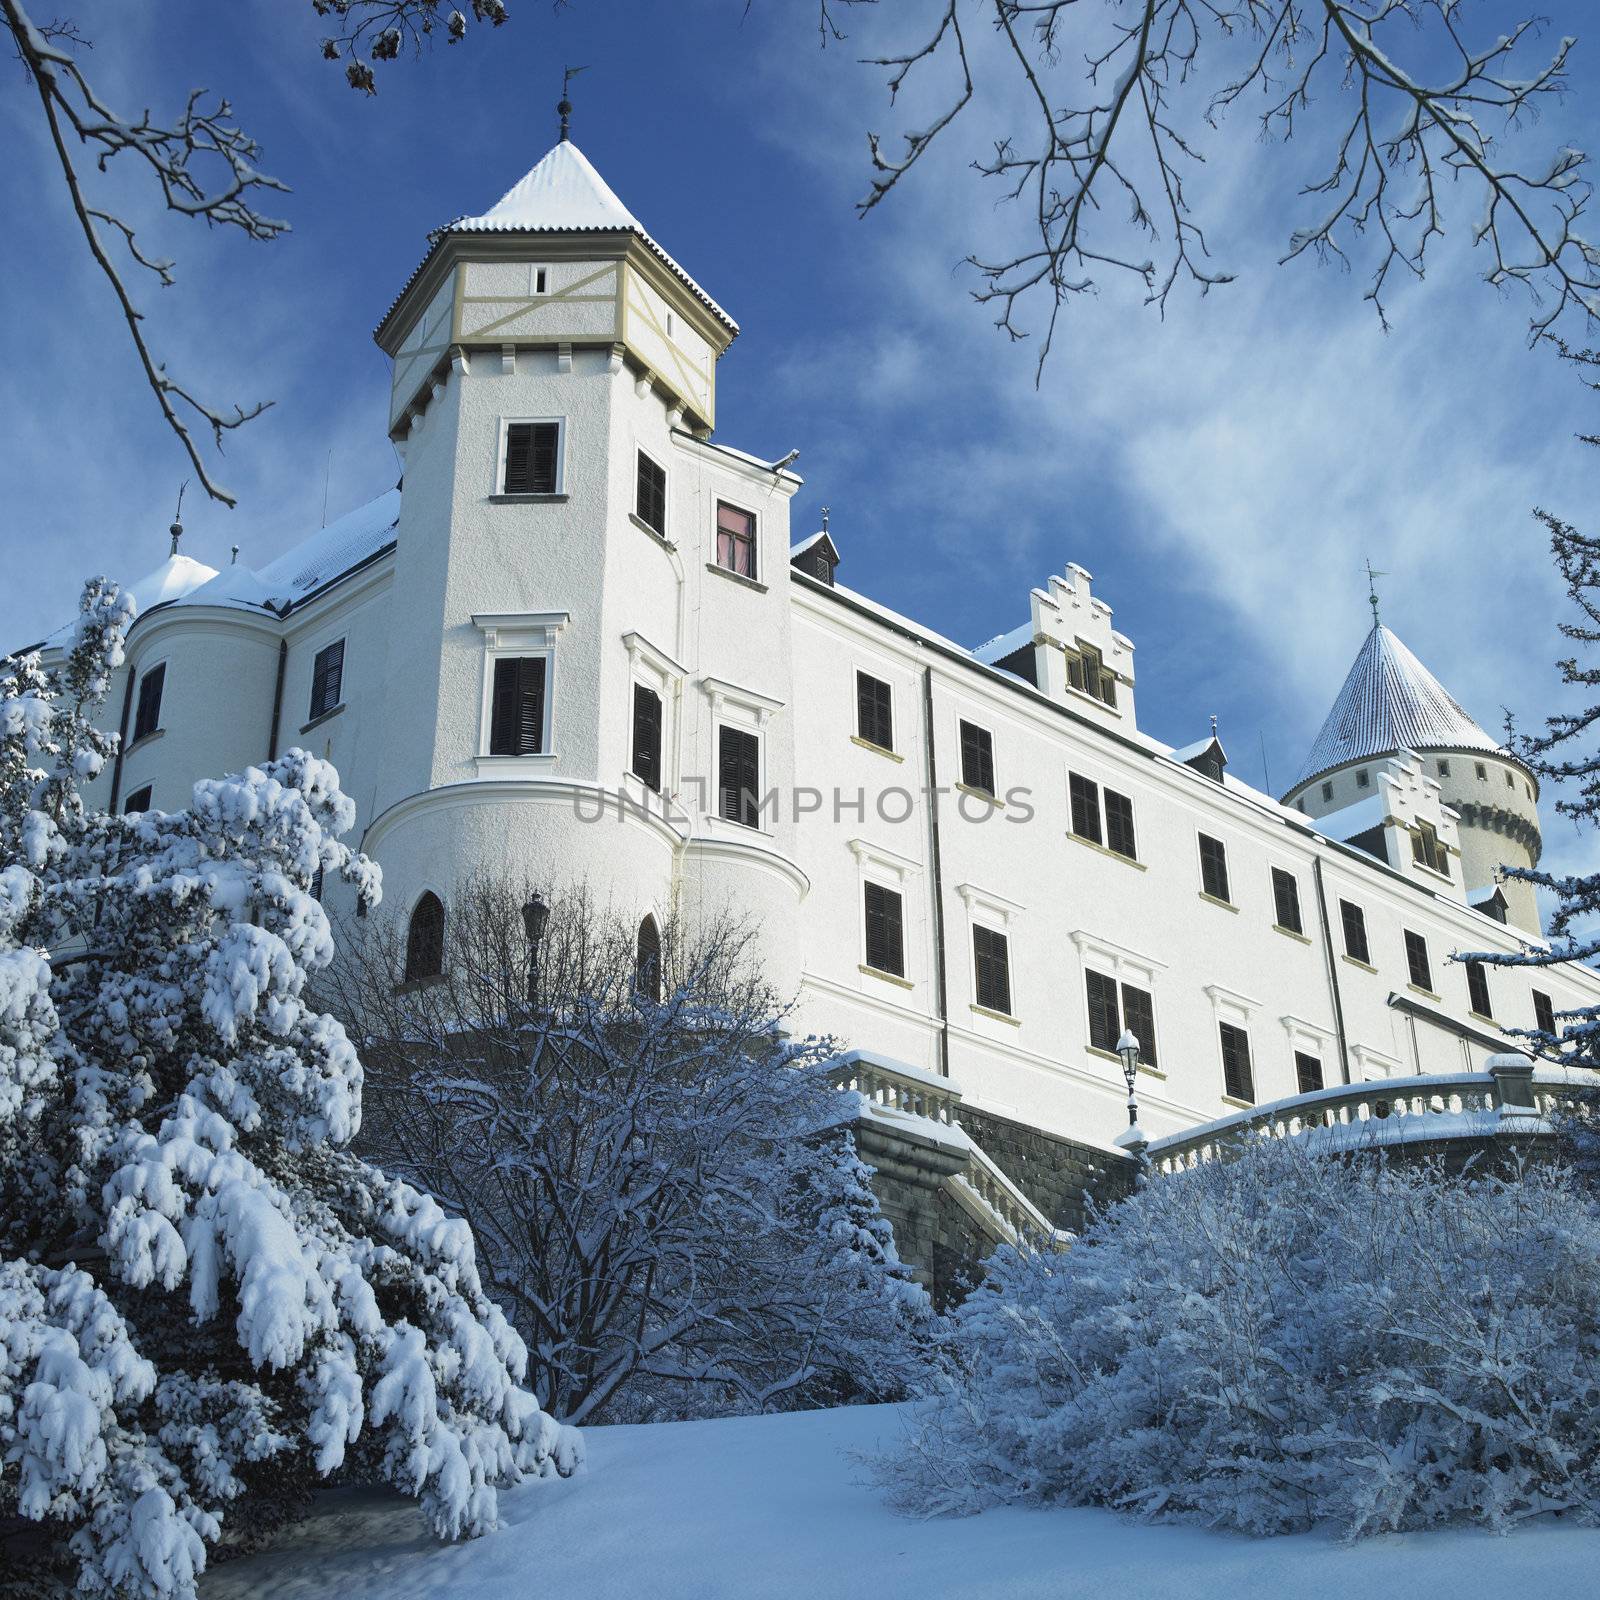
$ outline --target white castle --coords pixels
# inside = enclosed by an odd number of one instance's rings
[[[1176,751],[1137,729],[1133,646],[1078,564],[1033,590],[1013,632],[969,649],[836,582],[839,553],[827,529],[791,542],[792,471],[714,440],[716,369],[738,326],[628,211],[574,144],[563,140],[490,210],[443,226],[375,332],[393,367],[390,433],[404,460],[403,486],[311,536],[267,567],[214,570],[177,552],[133,589],[141,609],[107,713],[124,737],[96,798],[121,811],[185,806],[193,783],[301,745],[335,762],[359,808],[359,844],[383,866],[386,913],[409,919],[408,978],[425,981],[450,935],[452,893],[473,874],[562,888],[580,883],[638,923],[645,952],[667,915],[732,910],[755,919],[774,981],[798,997],[798,1027],[833,1035],[912,1082],[945,1080],[988,1116],[1107,1152],[1127,1121],[1118,1037],[1138,1037],[1140,1122],[1153,1138],[1323,1085],[1480,1069],[1511,1027],[1600,1000],[1600,978],[1583,967],[1513,970],[1452,964],[1455,951],[1513,951],[1542,940],[1533,893],[1494,870],[1539,859],[1536,778],[1470,718],[1394,635],[1375,623],[1296,784],[1280,801],[1234,779],[1215,735]]]

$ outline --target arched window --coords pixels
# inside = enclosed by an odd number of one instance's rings
[[[651,1001],[659,1003],[662,997],[661,978],[661,943],[659,929],[653,916],[647,914],[640,924],[637,936],[635,982],[640,993]]]
[[[425,892],[415,905],[409,923],[406,948],[404,980],[410,982],[439,975],[443,967],[445,912],[441,901],[432,892]]]

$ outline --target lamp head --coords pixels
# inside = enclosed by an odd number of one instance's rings
[[[1121,1060],[1125,1079],[1131,1096],[1134,1090],[1139,1062],[1140,1046],[1137,1037],[1129,1030],[1125,1029],[1117,1041],[1116,1052]]]
[[[521,908],[526,935],[529,943],[537,946],[541,939],[549,916],[549,908],[539,891],[534,891],[527,902]]]

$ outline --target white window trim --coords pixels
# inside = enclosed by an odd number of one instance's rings
[[[784,708],[785,702],[781,701],[712,676],[706,675],[699,679],[700,687],[709,700],[714,720],[723,720],[726,708],[730,707],[741,714],[756,731],[762,731],[773,716]],[[734,726],[742,724],[735,718]]]
[[[565,495],[565,450],[567,435],[567,418],[563,416],[502,415],[498,420],[497,445],[493,466],[492,493],[497,496],[506,494],[505,477],[507,454],[508,428],[515,424],[555,424],[558,429],[555,480],[551,495]]]
[[[661,796],[677,795],[680,785],[677,733],[681,708],[682,687],[688,675],[685,668],[637,631],[628,631],[621,639],[629,657],[630,692],[624,765],[625,779],[643,789],[642,781],[632,771],[633,747],[631,686],[637,684],[653,691],[660,697],[662,705]]]
[[[554,715],[555,651],[556,637],[567,624],[569,612],[474,614],[472,621],[484,638],[479,727],[475,770],[479,778],[529,777],[547,775],[557,762],[557,742]],[[545,658],[543,727],[546,750],[536,755],[508,756],[489,754],[495,664],[499,659],[537,656]]]
[[[982,1014],[988,1008],[981,1008],[978,993],[974,931],[981,927],[1003,935],[1007,942],[1007,967],[1010,1009],[1005,1015],[1012,1019],[1019,1019],[1016,966],[1010,959],[1013,920],[1023,912],[1024,906],[967,882],[956,885],[956,891],[965,905],[968,915],[967,947],[971,1003]]]
[[[767,793],[767,758],[765,719],[753,724],[725,714],[726,705],[738,703],[713,700],[713,767],[706,811],[707,819],[716,826],[731,831],[737,836],[753,835],[772,837],[773,831],[766,821],[767,814],[762,805]],[[754,736],[757,746],[756,823],[752,826],[722,816],[720,810],[721,798],[720,769],[721,735],[724,728]]]
[[[859,676],[864,675],[886,685],[890,692],[890,710],[891,738],[898,742],[902,733],[899,718],[899,696],[893,670],[875,661],[864,663],[860,656],[852,659],[850,681],[852,694],[851,715],[851,730],[855,737],[864,738],[860,730]],[[884,747],[892,754],[903,754],[894,744]]]
[[[636,456],[644,456],[662,472],[664,478],[663,499],[663,528],[650,530],[664,541],[672,543],[671,489],[672,485],[672,473],[666,462],[654,452],[635,441]],[[638,516],[637,459],[634,480],[632,513],[643,523],[643,518]]]
[[[1211,1001],[1217,1022],[1228,1022],[1249,1032],[1255,1014],[1263,1009],[1263,1002],[1249,997],[1218,984],[1204,985],[1204,992]]]
[[[857,896],[861,966],[867,966],[865,886],[870,882],[900,895],[902,910],[902,956],[906,971],[893,976],[908,985],[917,982],[912,970],[921,964],[913,962],[910,913],[910,883],[922,870],[921,864],[861,838],[848,840],[848,846],[857,862]]]
[[[1080,965],[1086,970],[1092,961],[1120,982],[1131,981],[1138,987],[1146,989],[1154,996],[1160,975],[1167,970],[1167,964],[1084,930],[1072,930],[1069,936],[1080,952]]]
[[[1350,1050],[1361,1070],[1361,1081],[1382,1081],[1392,1078],[1410,1075],[1398,1057],[1363,1044],[1356,1043],[1350,1046]]]
[[[1285,1031],[1291,1056],[1304,1045],[1309,1045],[1313,1048],[1305,1052],[1315,1054],[1327,1067],[1327,1051],[1335,1044],[1335,1035],[1331,1030],[1291,1014],[1283,1014],[1279,1020]]]
[[[746,514],[752,518],[753,528],[752,534],[755,572],[749,576],[754,582],[765,582],[763,575],[764,563],[761,545],[762,516],[757,510],[719,491],[712,497],[711,546],[709,557],[711,564],[729,572],[735,571],[720,562],[718,548],[719,540],[718,509],[722,504]],[[742,577],[747,575],[736,573],[733,575]]]

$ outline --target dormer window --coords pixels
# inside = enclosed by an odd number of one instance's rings
[[[1421,821],[1412,835],[1412,855],[1416,862],[1442,875],[1449,876],[1448,852],[1439,839],[1435,829],[1429,822]]]
[[[498,493],[507,496],[553,496],[562,492],[562,465],[564,425],[560,419],[507,420],[503,423]]]
[[[1068,651],[1066,657],[1069,686],[1095,698],[1110,706],[1116,705],[1116,680],[1114,675],[1104,668],[1101,653],[1093,646],[1080,644],[1076,651]]]

